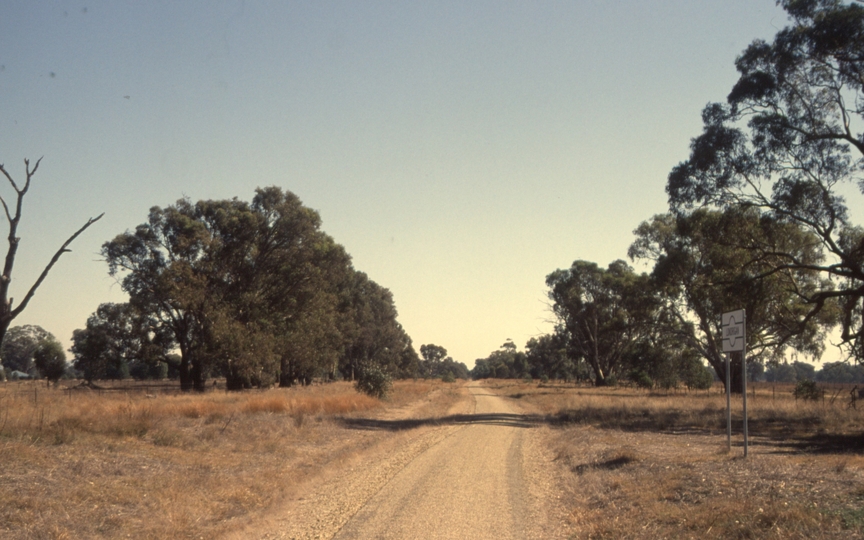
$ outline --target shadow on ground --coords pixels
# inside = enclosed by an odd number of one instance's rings
[[[511,427],[529,428],[548,421],[545,417],[538,415],[528,415],[497,413],[487,414],[469,414],[420,419],[388,420],[383,420],[364,418],[348,418],[344,417],[337,419],[343,426],[354,429],[397,431],[419,428],[425,426],[472,424],[491,425]]]
[[[348,429],[395,431],[408,430],[426,426],[461,425],[486,425],[523,428],[530,428],[545,425],[564,427],[570,425],[590,425],[602,429],[610,429],[634,432],[650,432],[671,435],[713,435],[725,437],[725,418],[707,419],[700,425],[693,425],[674,412],[647,414],[641,411],[630,411],[624,414],[609,415],[608,411],[603,414],[589,410],[571,410],[552,415],[532,415],[499,413],[454,415],[419,419],[385,420],[368,418],[344,417],[337,418],[337,422]],[[841,453],[864,454],[864,433],[842,434],[813,434],[816,428],[809,424],[793,426],[785,425],[782,429],[764,422],[751,421],[749,432],[751,437],[750,446],[773,447],[776,452],[823,454]],[[733,438],[742,436],[737,426],[733,431]],[[732,446],[739,445],[736,440]]]

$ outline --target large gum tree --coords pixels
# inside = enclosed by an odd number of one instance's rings
[[[823,350],[826,333],[836,322],[836,306],[832,304],[819,312],[818,316],[809,317],[810,307],[807,299],[819,291],[830,290],[830,284],[820,278],[820,272],[807,268],[791,268],[784,265],[785,254],[790,254],[806,265],[818,265],[822,259],[821,244],[811,233],[794,223],[776,220],[761,214],[758,210],[733,208],[725,211],[701,209],[686,215],[663,214],[641,224],[635,231],[637,238],[628,251],[632,258],[653,261],[652,277],[669,318],[665,330],[698,352],[712,367],[721,381],[726,382],[721,320],[722,313],[743,308],[747,314],[748,361],[757,362],[781,358],[791,349],[818,358]],[[742,388],[740,355],[732,355],[731,390],[740,393]],[[770,253],[784,254],[775,258]]]
[[[791,24],[779,31],[772,42],[755,40],[735,62],[740,76],[724,103],[710,103],[703,112],[704,132],[692,141],[689,159],[675,167],[669,176],[667,189],[672,210],[680,214],[702,206],[718,208],[757,208],[774,219],[796,224],[813,234],[826,255],[820,261],[802,259],[793,251],[771,252],[756,244],[751,245],[754,257],[768,256],[774,259],[775,269],[815,270],[832,281],[833,286],[807,291],[802,297],[810,307],[798,326],[800,330],[835,301],[842,311],[842,340],[854,358],[864,359],[864,329],[862,311],[864,296],[864,230],[851,221],[847,199],[859,197],[864,185],[864,5],[833,0],[786,0],[779,2],[790,16]]]
[[[323,358],[335,356],[318,350],[321,346],[339,347],[309,333],[312,326],[317,336],[335,330],[336,288],[350,271],[350,259],[342,247],[321,231],[318,213],[304,206],[296,195],[276,187],[258,189],[251,203],[233,199],[193,203],[185,198],[166,208],[152,207],[148,221],[104,244],[102,251],[112,275],[118,276],[134,307],[150,316],[160,328],[169,332],[181,353],[180,377],[183,390],[203,390],[208,374],[218,371],[225,374],[229,389],[266,385],[280,381],[280,371],[292,369],[302,360],[292,356],[311,350]]]

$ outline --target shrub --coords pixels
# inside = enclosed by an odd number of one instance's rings
[[[62,377],[66,370],[66,356],[63,347],[59,342],[52,338],[47,338],[39,342],[33,354],[33,358],[37,368],[42,375],[50,382],[56,382]]]
[[[392,380],[389,374],[377,366],[369,366],[362,369],[355,384],[355,388],[359,391],[375,398],[382,399],[388,395],[392,387]]]
[[[710,389],[714,381],[714,373],[712,369],[699,363],[693,366],[683,374],[683,380],[688,389],[694,390],[705,390]]]
[[[801,398],[799,399],[816,401],[823,398],[824,391],[818,387],[814,381],[807,379],[802,379],[797,382],[794,392],[796,399]]]
[[[648,374],[641,370],[637,370],[630,374],[630,378],[637,387],[647,389],[652,389],[654,385],[654,382]]]
[[[451,383],[455,382],[455,378],[452,372],[448,371],[447,370],[442,377],[442,382],[449,383]]]

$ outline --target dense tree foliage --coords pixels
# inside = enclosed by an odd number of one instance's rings
[[[472,377],[476,379],[489,378],[499,378],[503,379],[512,378],[523,378],[531,376],[531,374],[526,354],[517,350],[516,345],[509,339],[497,350],[492,352],[487,358],[475,360],[475,366],[470,373]]]
[[[397,320],[397,314],[391,292],[368,278],[364,273],[354,271],[343,290],[340,310],[341,314],[341,330],[344,337],[344,349],[339,366],[342,374],[347,378],[353,380],[366,369],[375,366],[380,367],[393,376],[412,376],[416,365],[416,353],[409,337]]]
[[[424,378],[441,378],[451,382],[457,378],[462,379],[468,379],[470,376],[468,368],[464,363],[455,361],[452,357],[448,356],[447,350],[443,347],[433,344],[425,344],[420,347],[420,352],[421,358],[418,365],[417,375]]]
[[[549,296],[553,303],[552,308],[558,319],[558,332],[566,337],[568,348],[574,358],[584,359],[592,370],[594,382],[598,387],[607,384],[607,379],[617,377],[621,372],[627,358],[640,343],[650,336],[660,304],[647,276],[635,273],[624,261],[613,261],[606,270],[591,262],[576,260],[569,270],[557,270],[548,276],[546,282],[550,289]]]
[[[786,0],[781,3],[791,17],[792,24],[778,32],[772,43],[755,40],[735,62],[740,76],[724,104],[709,104],[703,112],[704,132],[692,142],[690,158],[676,167],[669,176],[667,190],[672,208],[681,213],[700,206],[756,208],[778,222],[794,223],[812,235],[826,255],[822,260],[802,259],[794,249],[776,251],[757,242],[747,244],[754,259],[769,255],[776,270],[801,269],[817,271],[833,280],[834,287],[816,288],[800,292],[810,308],[801,324],[816,316],[836,299],[841,310],[842,337],[854,358],[863,358],[862,302],[864,298],[864,230],[850,222],[845,196],[846,186],[864,187],[860,180],[864,159],[864,5],[833,0]]]
[[[117,304],[107,303],[100,305],[95,313],[88,318],[85,328],[73,331],[73,367],[88,381],[99,379],[123,379],[131,376],[140,379],[162,378],[167,375],[167,356],[174,344],[172,337],[165,327],[158,325],[154,319],[128,303]]]
[[[51,336],[40,341],[34,353],[33,357],[36,367],[41,375],[46,378],[49,383],[56,382],[65,375],[68,366],[66,360],[66,355],[62,345]]]
[[[810,306],[805,299],[817,291],[830,289],[831,284],[819,279],[820,274],[808,267],[789,267],[784,264],[784,256],[776,257],[769,254],[778,253],[791,254],[806,265],[818,264],[821,258],[819,241],[795,223],[779,221],[750,208],[731,208],[722,212],[700,209],[689,214],[660,215],[640,225],[636,231],[637,239],[629,250],[630,257],[654,261],[652,276],[669,317],[666,332],[675,335],[709,362],[725,384],[725,358],[722,349],[721,315],[725,312],[745,308],[747,315],[748,359],[753,362],[782,358],[787,349],[791,348],[818,358],[823,350],[826,332],[835,322],[835,311],[825,308],[816,317],[810,317]],[[741,392],[741,355],[734,355],[732,367],[732,391]],[[754,258],[753,245],[760,245],[760,254]]]
[[[6,369],[10,372],[14,370],[30,374],[36,374],[33,358],[35,352],[40,343],[46,339],[54,339],[53,335],[38,325],[24,325],[10,328],[7,332],[0,348],[0,358]]]
[[[851,365],[845,362],[826,362],[819,371],[814,374],[816,380],[820,382],[831,383],[849,383],[860,384],[864,383],[864,365]]]
[[[526,344],[526,359],[532,378],[543,380],[548,379],[555,379],[567,381],[590,380],[590,373],[585,364],[578,358],[572,358],[568,353],[566,336],[560,332],[531,338]]]
[[[130,295],[129,307],[144,318],[152,342],[171,342],[180,352],[179,374],[182,388],[203,390],[208,375],[223,374],[230,389],[309,381],[320,376],[352,378],[373,367],[398,376],[416,358],[411,342],[397,321],[391,293],[352,267],[346,251],[320,230],[320,217],[291,193],[272,187],[257,190],[251,203],[234,199],[193,203],[186,198],[167,208],[152,208],[147,222],[103,245],[103,252],[112,275],[120,277],[123,289]],[[135,343],[126,351],[134,354]]]

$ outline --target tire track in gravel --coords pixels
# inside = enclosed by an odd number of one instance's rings
[[[270,540],[302,539],[421,538],[566,538],[565,512],[559,498],[560,489],[546,441],[549,429],[488,420],[490,414],[516,415],[507,402],[476,383],[469,383],[470,397],[454,406],[448,414],[482,414],[483,421],[441,425],[423,422],[401,431],[383,433],[380,442],[329,472],[326,479],[319,479],[262,527],[246,530],[228,538],[258,538]],[[410,418],[410,410],[402,417],[391,422]]]
[[[537,448],[532,445],[537,426],[517,412],[509,401],[474,383],[468,387],[475,400],[475,415],[461,427],[411,461],[360,509],[334,537],[338,540],[463,538],[495,540],[533,538],[551,538],[557,536],[550,524],[547,508],[554,500],[548,490],[543,489],[542,469],[536,469]]]

